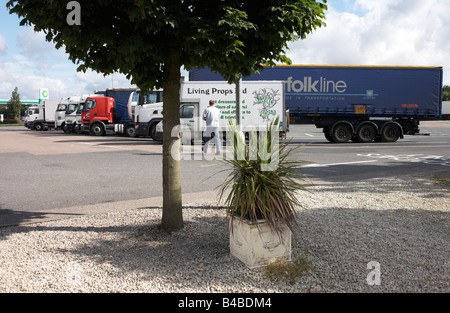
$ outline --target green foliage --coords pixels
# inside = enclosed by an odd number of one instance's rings
[[[12,95],[10,99],[7,104],[8,110],[12,112],[15,119],[16,118],[17,118],[20,113],[21,109],[21,103],[20,96],[18,92],[18,88],[16,86],[12,93]]]
[[[326,1],[304,0],[268,0],[248,1],[226,0],[189,0],[177,1],[157,0],[153,1],[143,0],[104,0],[100,1],[78,0],[81,6],[81,25],[68,25],[66,21],[67,14],[66,1],[42,0],[9,0],[7,6],[11,12],[20,16],[22,25],[33,25],[36,31],[45,31],[47,41],[53,41],[57,48],[64,47],[71,61],[79,65],[78,70],[85,71],[89,68],[106,75],[117,71],[123,73],[142,89],[163,87],[164,81],[168,79],[165,68],[168,58],[169,47],[173,47],[180,53],[180,62],[187,70],[197,67],[210,67],[213,71],[221,73],[230,83],[240,73],[247,76],[262,68],[262,64],[273,65],[277,62],[286,63],[291,62],[285,55],[288,42],[303,38],[317,28],[324,25]]]
[[[268,125],[266,134],[261,133],[258,141],[252,140],[247,144],[243,135],[235,124],[230,120],[230,131],[234,138],[232,146],[236,157],[225,161],[230,167],[230,172],[223,184],[219,188],[221,200],[228,189],[230,190],[225,202],[228,209],[228,214],[231,219],[238,218],[256,222],[261,219],[265,220],[275,233],[281,234],[281,222],[285,222],[292,231],[296,225],[296,207],[301,206],[296,194],[300,190],[306,190],[299,182],[300,176],[299,172],[302,161],[298,161],[289,157],[294,148],[290,147],[289,142],[279,144],[279,118]],[[254,132],[250,138],[257,138]]]
[[[441,100],[446,101],[450,101],[450,86],[446,85],[443,88],[443,99]]]

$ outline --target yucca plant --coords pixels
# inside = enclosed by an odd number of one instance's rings
[[[300,190],[306,190],[300,182],[299,168],[303,162],[290,158],[290,154],[295,148],[290,147],[290,141],[283,143],[279,143],[279,118],[268,124],[266,132],[260,133],[257,142],[255,133],[251,134],[249,142],[247,144],[244,136],[237,126],[230,120],[229,127],[234,154],[234,158],[228,158],[224,160],[232,169],[225,180],[219,187],[219,199],[223,199],[226,191],[230,191],[225,201],[232,226],[233,219],[247,220],[251,223],[256,223],[260,220],[265,220],[273,232],[281,236],[281,222],[285,223],[292,232],[297,225],[295,209],[301,205],[295,193]]]

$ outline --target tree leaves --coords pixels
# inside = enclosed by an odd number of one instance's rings
[[[167,60],[167,51],[171,38],[178,38],[176,44],[181,57],[181,62],[188,70],[197,67],[209,67],[214,71],[221,73],[225,79],[233,82],[238,72],[247,76],[262,68],[261,64],[274,64],[278,62],[290,62],[285,55],[286,43],[304,36],[324,24],[326,5],[312,0],[260,1],[211,0],[208,1],[192,0],[177,2],[161,0],[130,0],[93,2],[88,0],[78,0],[81,5],[82,22],[80,26],[71,26],[66,23],[67,10],[65,2],[49,0],[38,1],[28,0],[11,0],[6,4],[10,11],[22,17],[21,25],[33,25],[36,31],[45,31],[47,40],[54,42],[57,48],[64,46],[72,61],[80,64],[79,69],[83,71],[87,68],[104,73],[120,72],[133,77],[133,82],[142,88],[159,88],[164,78],[161,67]]]

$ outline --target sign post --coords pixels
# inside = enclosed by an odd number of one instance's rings
[[[39,99],[39,104],[40,104],[45,101],[48,100],[49,100],[49,92],[47,88],[40,88]]]

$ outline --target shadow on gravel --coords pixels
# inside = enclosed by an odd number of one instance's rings
[[[0,205],[0,230],[5,227],[13,227],[20,228],[20,226],[15,226],[30,223],[38,223],[49,219],[56,219],[59,217],[66,217],[64,218],[80,216],[79,214],[61,213],[54,213],[48,212],[44,213],[40,212],[25,211],[21,211],[2,209]],[[2,232],[0,232],[0,241],[2,238]]]
[[[87,258],[98,264],[108,264],[117,272],[135,277],[137,284],[152,284],[157,280],[162,286],[181,291],[191,289],[214,290],[214,286],[219,285],[229,291],[235,290],[242,284],[264,289],[269,284],[273,288],[296,292],[310,291],[305,286],[320,286],[320,290],[327,292],[408,292],[425,291],[445,292],[449,285],[449,271],[446,265],[450,256],[448,247],[449,213],[418,210],[409,211],[404,209],[379,211],[363,208],[355,209],[329,207],[317,210],[305,210],[298,214],[299,230],[293,234],[293,256],[306,255],[313,265],[313,270],[292,285],[282,281],[279,285],[254,275],[240,262],[231,257],[229,251],[228,220],[222,212],[208,216],[195,215],[187,217],[184,229],[169,235],[159,231],[157,220],[144,227],[92,228],[87,230],[98,232],[120,232],[119,238],[98,240],[66,252],[83,259]],[[376,260],[381,266],[382,282],[381,286],[369,286],[366,279],[368,275],[367,264]]]
[[[229,249],[228,221],[225,211],[212,207],[190,207],[184,209],[185,226],[182,230],[169,234],[159,231],[159,214],[153,214],[161,208],[140,208],[139,213],[148,213],[149,219],[145,221],[145,214],[141,215],[139,225],[92,226],[100,220],[84,221],[85,226],[55,226],[42,224],[5,228],[0,228],[0,238],[19,232],[51,232],[55,242],[45,252],[60,253],[81,263],[95,264],[86,267],[86,272],[81,273],[81,281],[93,279],[98,275],[120,277],[133,280],[134,287],[150,290],[158,283],[163,290],[181,291],[189,290],[215,291],[219,285],[221,291],[235,292],[241,286],[291,292],[309,292],[311,288],[326,292],[448,292],[450,277],[448,266],[449,252],[449,213],[440,211],[399,209],[376,210],[364,207],[351,208],[341,207],[327,207],[298,211],[299,230],[293,233],[293,256],[304,255],[312,262],[312,270],[292,283],[271,281],[261,278],[257,271],[250,271],[240,262],[230,256]],[[381,273],[381,286],[369,286],[366,281],[369,271],[366,265],[372,261],[379,262]],[[105,286],[108,292],[117,291],[115,286]],[[90,233],[90,235],[77,239],[77,233]],[[73,238],[69,245],[66,238]]]

